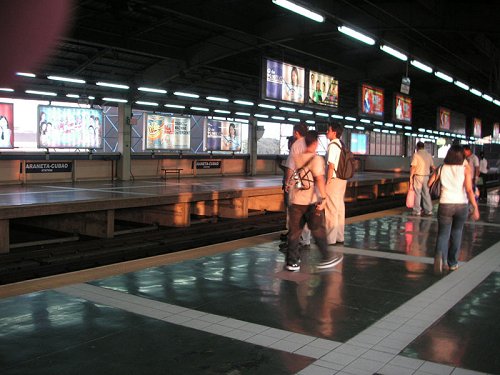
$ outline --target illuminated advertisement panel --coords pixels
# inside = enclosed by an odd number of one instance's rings
[[[361,84],[360,96],[359,111],[361,115],[365,115],[379,118],[383,118],[384,112],[384,90],[380,88],[366,84]]]
[[[262,95],[264,99],[268,99],[291,102],[300,104],[304,103],[304,96],[305,90],[304,86],[305,82],[305,72],[304,68],[275,60],[268,59],[264,59],[264,74],[262,87],[263,91]]]
[[[13,110],[13,104],[9,103],[0,103],[0,148],[14,148],[14,133]]]
[[[339,83],[338,80],[331,76],[317,72],[313,71],[309,71],[308,102],[310,104],[314,104],[336,108],[338,108]]]
[[[145,117],[145,149],[150,150],[190,150],[190,118],[186,117],[166,115],[150,114],[148,113]]]
[[[451,125],[451,112],[449,109],[442,107],[438,107],[437,116],[437,121],[438,129],[450,131]]]
[[[482,130],[482,123],[481,119],[477,118],[473,118],[473,136],[476,138],[481,138]]]
[[[223,121],[208,119],[206,123],[205,140],[205,151],[241,151],[241,144],[242,124],[234,121]]]
[[[393,109],[394,118],[393,116],[394,121],[400,122],[408,124],[411,124],[412,120],[412,101],[411,97],[407,96],[398,93],[394,95]]]
[[[493,124],[493,133],[492,137],[495,139],[496,139],[500,138],[500,123],[497,122]]]

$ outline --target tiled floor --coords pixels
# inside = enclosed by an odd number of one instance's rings
[[[190,257],[188,251],[185,259],[159,262],[155,266],[131,272],[125,272],[83,283],[73,283],[50,290],[18,295],[0,300],[0,366],[2,374],[81,374],[85,362],[84,373],[157,374],[334,374],[343,375],[384,374],[461,374],[500,373],[500,365],[497,358],[500,348],[500,325],[496,322],[499,312],[500,236],[497,207],[492,199],[489,205],[481,205],[481,214],[488,221],[465,225],[462,264],[458,271],[440,276],[432,275],[432,249],[437,231],[436,217],[416,218],[394,210],[381,217],[347,225],[345,245],[335,249],[344,253],[344,261],[332,270],[317,272],[314,267],[318,257],[315,248],[303,254],[303,265],[300,273],[283,272],[283,256],[278,250],[277,234],[257,237],[252,246],[248,239],[210,247],[209,255]]]

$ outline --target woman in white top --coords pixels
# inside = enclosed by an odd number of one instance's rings
[[[472,206],[471,218],[475,220],[479,220],[479,212],[472,186],[472,176],[470,168],[465,160],[464,149],[459,145],[452,145],[448,151],[441,169],[440,175],[441,183],[441,192],[438,211],[438,234],[435,251],[434,269],[437,274],[442,272],[443,263],[447,264],[450,271],[458,269],[458,258],[461,245],[463,228],[469,212],[468,201]],[[429,187],[435,179],[434,174],[429,181]]]

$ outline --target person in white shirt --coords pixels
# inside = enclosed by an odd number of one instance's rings
[[[478,185],[480,186],[480,199],[482,200],[486,200],[487,198],[487,192],[486,185],[488,170],[488,162],[484,155],[484,152],[480,152],[479,171],[479,176],[482,180],[482,184]]]

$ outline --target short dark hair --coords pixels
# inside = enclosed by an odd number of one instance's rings
[[[305,142],[307,147],[308,147],[315,142],[318,141],[319,135],[319,133],[315,130],[310,130],[306,133],[305,138]]]
[[[425,144],[423,142],[419,141],[420,142],[417,142],[416,146],[418,150],[423,149],[425,148]]]
[[[453,165],[462,165],[464,161],[465,157],[464,153],[464,149],[465,148],[460,145],[452,145],[449,149],[444,160],[444,164]]]
[[[303,138],[305,136],[308,130],[306,124],[302,122],[301,123],[294,125],[293,131],[296,132],[294,131],[298,132]]]
[[[463,150],[469,150],[470,152],[471,149],[470,145],[464,145],[463,148]]]
[[[328,128],[337,133],[336,134],[337,138],[339,138],[342,136],[344,128],[342,124],[339,122],[331,122],[329,123],[328,124]]]

